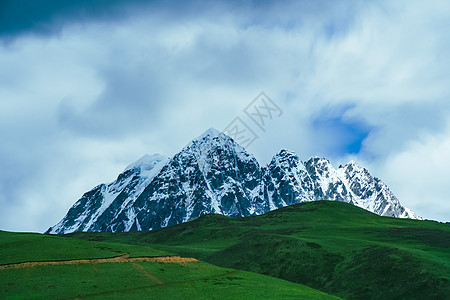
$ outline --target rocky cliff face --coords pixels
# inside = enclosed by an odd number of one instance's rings
[[[47,233],[60,234],[78,231],[106,231],[117,232],[135,230],[150,230],[181,223],[208,213],[215,213],[236,217],[261,214],[277,208],[306,201],[333,200],[351,203],[383,216],[417,218],[411,211],[401,206],[398,200],[383,182],[371,176],[369,172],[352,162],[335,170],[327,159],[314,157],[303,163],[295,153],[283,150],[276,154],[267,166],[261,167],[255,158],[228,136],[214,129],[210,129],[190,143],[171,159],[159,155],[145,156],[125,169],[113,183],[100,185],[85,194],[59,223],[49,229]]]

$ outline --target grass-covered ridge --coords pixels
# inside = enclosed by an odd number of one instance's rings
[[[141,260],[148,257],[172,255],[166,251],[146,246],[105,242],[98,242],[38,234],[14,233],[0,231],[0,299],[163,299],[259,299],[266,297],[273,299],[338,299],[332,296],[302,285],[264,275],[215,266],[201,261],[174,259],[179,262],[163,259],[156,262]],[[121,254],[122,259],[114,259]]]
[[[127,252],[131,257],[146,256],[160,256],[169,254],[165,251],[159,250],[146,246],[141,246],[102,242],[93,243],[89,241],[52,236],[33,233],[17,233],[0,231],[0,264],[18,263],[33,261],[63,260],[84,259],[113,257]]]
[[[219,215],[207,215],[190,222],[154,231],[122,233],[79,233],[71,235],[77,238],[134,244],[149,245],[158,249],[196,258],[219,266],[256,272],[304,284],[317,289],[346,298],[369,299],[375,298],[392,299],[415,299],[419,298],[436,299],[450,298],[450,225],[427,221],[381,217],[349,204],[331,201],[320,201],[290,206],[273,211],[261,216],[242,218],[229,218]]]

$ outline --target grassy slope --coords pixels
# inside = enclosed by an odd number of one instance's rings
[[[51,299],[76,298],[89,299],[141,299],[145,298],[158,299],[260,299],[263,295],[275,299],[333,299],[334,297],[302,285],[279,279],[254,273],[223,268],[202,262],[174,263],[134,262],[132,263],[94,263],[71,265],[59,265],[37,266],[18,269],[0,269],[0,299]],[[105,242],[95,242],[83,240],[34,234],[13,233],[0,231],[0,265],[21,262],[62,260],[111,257],[123,253],[128,253],[132,256],[149,256],[166,255],[167,252],[149,247]]]
[[[166,251],[159,250],[146,246],[141,246],[102,242],[93,243],[88,241],[31,233],[16,233],[0,231],[0,264],[17,263],[31,261],[62,260],[94,258],[104,258],[116,256],[125,253],[129,253],[131,257],[142,256],[156,256],[167,255]]]
[[[219,266],[256,272],[304,284],[317,289],[346,298],[372,299],[410,298],[444,299],[450,297],[450,225],[434,222],[382,217],[345,203],[326,201],[320,201],[286,207],[260,216],[234,219],[218,215],[208,215],[187,223],[149,232],[138,232],[111,234],[107,233],[80,233],[72,235],[79,238],[147,245],[209,262]]]

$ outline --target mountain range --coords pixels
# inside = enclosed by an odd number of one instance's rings
[[[67,214],[61,221],[46,232],[52,234],[63,234],[80,231],[97,231],[116,232],[152,230],[185,222],[206,214],[214,213],[232,217],[259,215],[278,208],[299,203],[320,200],[332,200],[350,203],[382,216],[419,219],[411,210],[403,207],[385,183],[370,174],[368,170],[359,166],[353,161],[335,169],[326,158],[313,157],[303,162],[294,152],[282,150],[274,156],[268,165],[262,167],[256,159],[230,137],[216,129],[210,128],[171,158],[157,154],[144,156],[127,167],[113,183],[101,184],[86,193],[72,206]]]

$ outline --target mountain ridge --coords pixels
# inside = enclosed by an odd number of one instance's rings
[[[371,176],[367,169],[359,166],[353,161],[335,170],[327,158],[312,157],[303,163],[295,152],[281,149],[266,166],[261,166],[255,157],[238,144],[230,137],[214,128],[210,128],[187,145],[171,159],[158,154],[146,155],[126,168],[115,181],[109,184],[101,184],[82,196],[59,223],[49,229],[46,233],[61,234],[77,231],[109,231],[114,232],[156,229],[184,222],[208,213],[217,213],[234,217],[257,215],[292,204],[320,200],[332,200],[350,203],[381,215],[397,217],[418,218],[413,212],[403,207],[387,186],[379,179]]]

